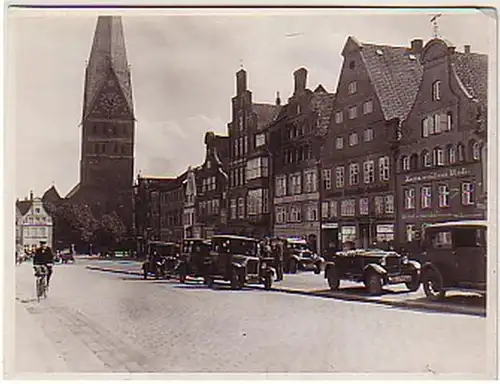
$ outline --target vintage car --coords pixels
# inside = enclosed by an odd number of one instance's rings
[[[414,260],[410,260],[405,256],[403,256],[393,251],[385,251],[378,249],[357,249],[347,251],[337,252],[331,262],[327,262],[325,266],[325,275],[331,290],[337,290],[340,284],[340,280],[347,280],[364,283],[370,294],[381,294],[384,285],[404,283],[410,291],[417,291],[420,285],[420,263]]]
[[[232,289],[240,289],[247,283],[262,283],[266,289],[270,289],[272,285],[274,270],[271,266],[272,258],[262,258],[259,241],[255,239],[246,237],[231,235],[214,235],[211,239],[211,243],[210,260],[206,277],[206,283],[210,288],[213,284],[214,280],[230,281]]]
[[[180,263],[178,267],[179,280],[183,283],[186,279],[187,276],[195,277],[197,278],[201,277],[205,278],[207,273],[207,267],[210,263],[211,240],[209,240],[198,238],[188,238],[183,240],[183,244],[180,257]]]
[[[469,220],[434,224],[426,227],[423,232],[422,239],[422,251],[418,259],[422,265],[421,279],[426,297],[438,300],[445,297],[446,291],[453,290],[467,291],[485,295],[487,280],[487,243],[486,239],[487,229],[487,221]]]
[[[295,274],[299,270],[314,271],[315,274],[320,274],[325,260],[310,249],[306,240],[298,238],[287,238],[283,240],[285,244],[284,251],[284,257],[283,262],[284,268],[284,272]]]
[[[142,267],[144,279],[147,279],[148,275],[152,275],[158,278],[163,277],[168,278],[172,275],[176,274],[179,264],[180,248],[179,244],[173,242],[149,241],[147,244],[147,249],[148,259],[143,262]],[[159,260],[155,263],[152,262],[152,257],[155,251],[159,256]]]

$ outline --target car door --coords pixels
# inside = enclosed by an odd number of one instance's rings
[[[455,228],[453,236],[454,248],[454,252],[456,256],[457,268],[457,278],[459,286],[474,288],[483,288],[486,284],[487,267],[485,233],[484,229],[476,227],[467,227],[463,228]]]

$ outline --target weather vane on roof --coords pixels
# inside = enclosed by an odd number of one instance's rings
[[[438,15],[434,15],[430,20],[431,23],[433,23],[433,36],[434,38],[438,38],[439,36],[439,31],[438,18],[441,17],[441,14],[436,14]]]
[[[239,60],[240,62],[240,68],[243,69],[243,59],[240,58]]]

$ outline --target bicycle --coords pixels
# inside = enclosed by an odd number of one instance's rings
[[[35,271],[36,283],[36,291],[37,301],[40,302],[41,297],[46,298],[47,296],[47,281],[46,279],[48,272],[47,266],[43,265],[35,265],[34,267]]]

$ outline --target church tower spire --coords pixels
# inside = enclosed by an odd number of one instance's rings
[[[121,92],[126,102],[128,110],[133,117],[134,114],[132,92],[130,69],[127,59],[126,49],[122,21],[121,16],[99,16],[98,18],[89,59],[86,70],[83,115],[83,119],[89,116],[98,96],[106,81],[110,81],[110,77],[114,77]]]

